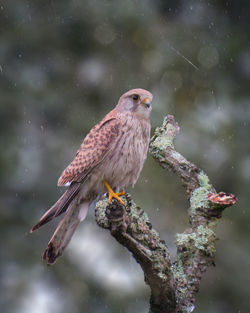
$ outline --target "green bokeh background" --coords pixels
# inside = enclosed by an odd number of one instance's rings
[[[195,313],[246,313],[250,311],[250,224],[249,220],[250,154],[249,136],[250,126],[250,1],[196,1],[178,0],[134,1],[59,0],[27,1],[0,1],[0,232],[0,313],[81,313],[142,313],[148,310],[149,288],[144,284],[141,270],[128,252],[111,238],[108,232],[97,227],[92,209],[87,219],[79,228],[63,257],[51,268],[41,261],[41,254],[55,228],[57,221],[30,235],[29,229],[62,192],[56,185],[58,176],[71,160],[88,130],[113,108],[121,94],[131,88],[146,88],[154,94],[152,121],[153,128],[161,124],[165,114],[173,114],[181,127],[181,131],[176,141],[178,151],[206,171],[218,191],[232,192],[240,198],[238,204],[226,210],[218,227],[216,267],[208,270],[202,281],[197,299]],[[188,224],[187,211],[188,203],[184,190],[176,176],[161,169],[149,156],[136,187],[128,189],[136,202],[148,212],[154,226],[169,245],[173,257],[175,252],[175,233],[183,231]]]

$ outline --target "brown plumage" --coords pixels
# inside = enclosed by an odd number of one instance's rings
[[[111,112],[107,114],[101,122],[91,129],[76,154],[75,158],[63,172],[58,181],[58,186],[70,186],[57,202],[45,213],[37,224],[32,228],[31,232],[48,222],[53,218],[65,212],[67,212],[59,224],[44,253],[43,257],[49,263],[54,263],[62,253],[69,242],[76,228],[79,224],[86,216],[88,209],[92,202],[108,191],[110,199],[116,198],[123,203],[118,194],[114,193],[113,190],[122,189],[130,185],[134,185],[139,177],[147,153],[150,136],[150,120],[149,120],[151,109],[152,94],[146,90],[142,89],[134,89],[127,92],[121,96],[117,105]]]

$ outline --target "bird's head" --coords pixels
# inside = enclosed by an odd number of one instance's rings
[[[128,111],[142,118],[149,118],[151,110],[152,110],[151,104],[153,97],[153,95],[148,91],[143,89],[137,88],[139,89],[133,89],[125,93],[121,96],[117,105],[117,109],[121,112],[127,113],[126,112]]]

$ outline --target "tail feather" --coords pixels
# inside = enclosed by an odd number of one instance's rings
[[[48,244],[48,246],[43,254],[43,259],[46,260],[48,264],[54,264],[57,259],[63,252],[70,241],[77,227],[80,223],[86,217],[90,203],[90,201],[85,201],[78,205],[73,201],[66,213],[64,217],[59,224],[56,230]]]
[[[55,217],[56,217],[65,212],[74,198],[75,196],[79,191],[81,183],[75,183],[77,182],[70,184],[70,186],[66,191],[52,207],[43,215],[37,224],[33,226],[30,232],[34,232],[34,231],[50,221]]]

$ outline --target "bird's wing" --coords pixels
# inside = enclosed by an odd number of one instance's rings
[[[73,161],[69,165],[63,172],[60,177],[58,181],[58,186],[63,186],[68,183],[77,182],[83,182],[88,176],[95,167],[105,158],[107,154],[112,148],[118,138],[120,130],[120,122],[118,118],[114,116],[113,111],[111,111],[102,121],[93,128],[85,138]]]
[[[33,226],[30,232],[32,233],[43,225],[47,223],[55,217],[66,211],[75,196],[78,192],[80,188],[81,183],[73,183],[58,200],[40,219],[38,223]]]

